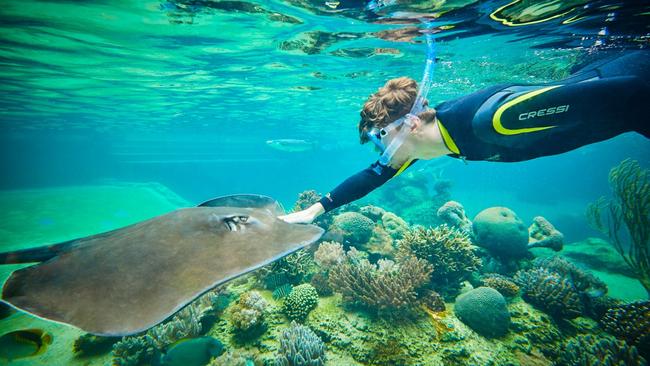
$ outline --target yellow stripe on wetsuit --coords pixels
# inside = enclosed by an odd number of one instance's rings
[[[557,85],[544,88],[531,92],[519,96],[499,107],[493,116],[492,123],[495,131],[503,135],[514,135],[519,134],[539,131],[556,127],[557,126],[549,126],[535,127],[512,129],[504,127],[501,121],[502,114],[509,108],[519,103],[529,99],[550,90],[560,87],[562,85]]]
[[[413,160],[414,159],[409,159],[402,165],[393,177],[397,176],[403,172],[406,168],[408,168]]]

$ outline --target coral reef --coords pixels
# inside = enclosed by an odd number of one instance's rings
[[[251,352],[241,351],[240,350],[236,351],[231,350],[212,360],[207,366],[263,366],[263,363],[257,358],[255,354]]]
[[[626,263],[635,274],[650,296],[650,170],[641,168],[638,162],[627,158],[617,166],[611,169],[609,175],[609,182],[614,194],[613,198],[608,201],[602,198],[588,207],[587,216],[592,226],[607,236]],[[606,214],[602,212],[603,208],[607,208]],[[603,216],[607,217],[603,223]]]
[[[451,227],[456,228],[462,232],[468,235],[472,234],[472,223],[466,215],[463,206],[459,202],[453,201],[449,201],[439,208],[437,212],[437,216],[446,224]]]
[[[89,334],[84,334],[76,339],[73,345],[73,353],[78,356],[90,356],[109,352],[114,344],[120,341],[120,337],[106,337]]]
[[[564,243],[564,235],[560,232],[547,220],[543,216],[538,216],[533,219],[533,222],[528,229],[529,235],[529,239],[528,248],[544,247],[549,248],[555,251],[559,251],[562,250]]]
[[[510,323],[510,315],[506,306],[506,302],[504,298],[499,292],[492,288],[486,287],[479,287],[459,296],[456,300],[454,311],[458,318],[478,333],[487,337],[499,337],[505,335],[508,331]]]
[[[519,287],[514,281],[507,277],[496,273],[489,273],[481,276],[481,282],[483,286],[489,287],[495,289],[505,297],[514,297],[518,295],[519,291]]]
[[[561,256],[553,256],[551,257],[535,259],[534,264],[537,267],[541,267],[557,273],[564,277],[569,278],[578,291],[582,292],[586,292],[593,297],[600,297],[608,292],[607,284],[590,273],[578,267]]]
[[[409,227],[407,223],[403,219],[391,212],[386,212],[381,218],[383,228],[394,240],[398,240],[403,238],[404,233],[408,231]]]
[[[544,268],[536,268],[529,270],[516,272],[515,281],[520,287],[522,292],[522,297],[527,301],[554,316],[561,318],[573,319],[581,315],[583,310],[583,305],[578,291],[570,280],[561,276],[561,275]]]
[[[409,256],[402,256],[397,263],[388,264],[393,261],[381,261],[381,265],[372,264],[366,259],[360,259],[348,253],[345,261],[330,270],[330,284],[333,289],[343,295],[344,300],[350,303],[363,306],[382,315],[393,316],[405,315],[419,304],[417,297],[417,290],[428,282],[431,274],[431,266],[424,260]]]
[[[492,254],[500,258],[507,259],[519,259],[527,256],[528,252],[528,231],[520,218],[511,210],[505,207],[492,207],[484,210],[477,214],[473,221],[473,231],[475,240],[478,245],[485,248]]]
[[[333,266],[340,263],[344,260],[345,256],[345,252],[342,245],[340,243],[328,241],[323,241],[325,242],[320,243],[318,249],[314,253],[314,261],[322,268],[327,270]]]
[[[326,360],[324,343],[312,330],[307,327],[292,322],[289,328],[284,331],[280,337],[280,345],[275,364],[277,366],[324,366]]]
[[[144,336],[126,337],[113,345],[113,366],[135,366],[145,364],[149,364],[153,361],[154,357],[158,356],[158,351],[153,339],[148,335],[142,335]]]
[[[342,234],[343,243],[347,246],[351,246],[360,247],[368,242],[373,233],[374,223],[371,219],[359,213],[353,212],[344,212],[334,217],[334,221],[330,230],[338,231]]]
[[[376,223],[380,220],[381,220],[383,216],[386,212],[383,208],[376,206],[370,205],[366,205],[368,206],[364,206],[359,209],[359,213],[371,219],[372,221]]]
[[[629,344],[634,345],[639,349],[644,357],[650,357],[650,300],[640,301],[627,304],[623,304],[615,306],[609,309],[600,321],[606,331],[612,334],[618,338],[626,340]]]
[[[236,304],[235,304],[229,308],[230,317],[230,321],[234,330],[237,332],[244,333],[249,332],[254,328],[264,327],[264,318],[267,312],[269,304],[257,291],[249,291],[242,294]]]
[[[319,272],[314,275],[310,281],[310,283],[317,291],[320,296],[329,296],[333,294],[333,290],[329,283],[328,272]]]
[[[174,315],[172,319],[149,330],[147,334],[152,340],[154,344],[158,349],[163,350],[168,346],[181,339],[200,335],[202,330],[200,318],[200,310],[195,301]]]
[[[406,232],[403,239],[398,242],[400,253],[412,253],[418,258],[426,260],[433,268],[431,284],[434,289],[445,294],[455,294],[460,287],[460,283],[481,266],[481,261],[474,253],[474,248],[467,236],[460,231],[443,224],[434,229],[427,229],[420,227],[416,227]]]
[[[314,309],[317,306],[319,297],[315,288],[310,284],[301,284],[301,285],[294,287],[290,294],[285,299],[281,310],[284,312],[288,319],[302,322],[306,318],[310,311]]]
[[[580,335],[576,337],[568,340],[558,362],[558,366],[643,366],[647,365],[645,359],[639,355],[636,347],[627,345],[625,342],[616,340],[610,337],[586,335]]]
[[[273,290],[287,283],[292,284],[298,284],[308,280],[317,270],[313,256],[306,250],[300,250],[296,252],[259,269],[255,274],[258,279],[263,283],[265,288]]]

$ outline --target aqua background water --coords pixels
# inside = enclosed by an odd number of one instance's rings
[[[325,193],[351,174],[368,166],[376,157],[371,148],[359,145],[356,130],[359,110],[368,95],[390,78],[404,75],[420,79],[425,50],[420,37],[404,43],[380,39],[375,32],[404,28],[413,24],[376,24],[376,16],[362,11],[363,4],[342,2],[335,10],[319,2],[264,1],[227,9],[218,2],[122,2],[8,1],[0,8],[0,169],[0,189],[7,190],[121,182],[159,182],[193,203],[229,193],[253,192],[273,196],[290,208],[298,193],[309,188]],[[440,102],[501,82],[534,83],[553,81],[569,74],[570,68],[588,54],[593,57],[646,46],[647,40],[634,39],[647,34],[647,22],[625,14],[643,12],[643,5],[634,4],[611,9],[596,9],[581,21],[563,26],[554,21],[523,27],[506,27],[490,19],[488,14],[507,2],[450,2],[444,9],[459,9],[439,16],[433,25],[454,27],[436,34],[438,59],[430,100]],[[470,216],[491,205],[511,206],[527,223],[534,215],[546,215],[573,241],[593,234],[584,221],[585,205],[608,192],[607,175],[610,168],[629,156],[649,166],[650,143],[639,135],[628,133],[606,142],[584,147],[566,154],[520,163],[463,163],[450,157],[419,163],[412,170],[428,166],[453,182],[452,197],[464,204]],[[300,152],[276,151],[265,144],[268,139],[300,139],[318,143],[316,149]],[[423,12],[437,8],[424,3]]]

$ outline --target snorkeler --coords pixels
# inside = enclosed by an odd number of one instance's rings
[[[499,84],[429,108],[426,96],[428,89],[426,75],[420,85],[420,91],[415,80],[404,77],[392,79],[368,98],[361,112],[361,121],[358,126],[361,144],[372,141],[382,153],[379,159],[368,168],[350,177],[309,208],[279,217],[289,223],[310,223],[321,214],[363,197],[409,167],[417,160],[428,160],[445,155],[471,161],[517,162],[566,152],[593,143],[609,139],[626,132],[635,131],[650,139],[650,123],[647,113],[650,96],[650,51],[637,51],[590,64],[563,80],[541,85],[525,85]]]

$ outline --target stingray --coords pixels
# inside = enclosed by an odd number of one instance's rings
[[[4,285],[1,299],[17,308],[42,318],[72,325],[92,334],[107,336],[120,336],[138,333],[158,324],[210,289],[290,254],[318,240],[323,235],[323,229],[313,225],[287,223],[275,217],[285,213],[276,201],[268,197],[256,195],[237,195],[217,198],[203,203],[197,207],[179,209],[157,217],[115,230],[53,245],[0,254],[1,264],[37,262],[42,263],[14,271]]]

